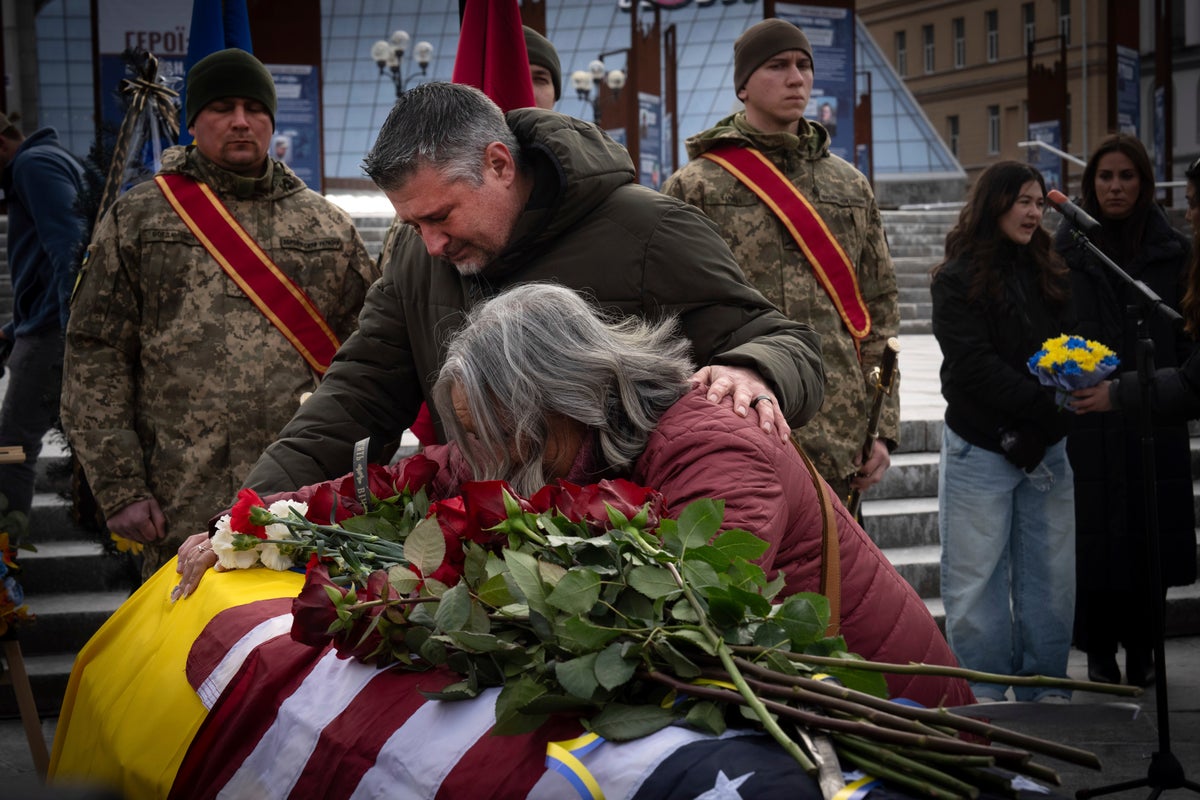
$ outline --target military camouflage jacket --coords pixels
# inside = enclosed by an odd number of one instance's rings
[[[716,222],[751,283],[791,319],[812,325],[821,336],[826,385],[825,400],[820,412],[796,434],[823,474],[842,491],[845,478],[854,472],[852,461],[863,442],[873,393],[865,377],[879,362],[887,338],[898,334],[899,316],[896,282],[880,216],[871,188],[864,176],[845,161],[829,153],[829,134],[818,124],[801,121],[800,137],[789,133],[765,134],[753,128],[741,112],[721,120],[716,126],[686,140],[690,162],[667,181],[662,191],[697,206]],[[871,331],[861,344],[861,363],[853,339],[802,251],[772,211],[730,173],[699,155],[712,148],[730,142],[758,148],[791,180],[816,209],[857,269],[859,286],[871,316]],[[899,396],[896,390],[885,402],[880,434],[892,443],[899,442]]]
[[[62,409],[65,428],[104,513],[110,515],[136,500],[156,497],[167,518],[170,540],[204,530],[211,512],[229,501],[254,462],[296,410],[301,393],[314,389],[316,380],[299,354],[225,273],[174,212],[155,183],[147,181],[124,194],[96,227],[72,301],[68,326]],[[284,272],[309,295],[342,341],[356,329],[358,312],[377,271],[348,215],[309,188],[281,162],[272,162],[266,177],[255,181],[220,170],[192,148],[175,147],[164,153],[162,173],[183,173],[209,184],[232,214]]]

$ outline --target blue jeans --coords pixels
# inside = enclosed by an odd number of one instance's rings
[[[56,328],[52,331],[16,337],[7,364],[8,386],[0,408],[0,445],[18,445],[25,449],[25,462],[13,464],[0,464],[0,492],[7,496],[10,509],[28,513],[32,503],[36,463],[41,450],[43,438],[58,418],[63,366],[64,340],[62,332]]]
[[[1073,475],[1061,441],[1047,449],[1044,461],[1029,475],[1006,460],[1003,455],[966,442],[946,425],[941,449],[939,483],[939,529],[941,541],[941,592],[945,606],[947,639],[961,665],[972,669],[1009,675],[1066,676],[1072,632],[1075,595]],[[1070,695],[1068,690],[1014,686],[1016,700],[1036,700],[1047,694]],[[975,683],[972,687],[978,697],[1002,699],[1008,687],[999,683]]]

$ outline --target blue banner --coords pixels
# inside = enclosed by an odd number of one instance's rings
[[[657,190],[662,186],[663,176],[662,156],[663,152],[662,139],[663,134],[661,96],[639,91],[638,102],[638,130],[639,180],[641,184]]]
[[[321,99],[319,90],[318,67],[311,65],[278,65],[268,64],[268,68],[275,83],[278,106],[275,120],[276,128],[270,151],[272,157],[285,163],[314,191],[323,192],[320,141]]]
[[[1138,137],[1140,125],[1140,72],[1139,55],[1136,50],[1118,45],[1116,49],[1116,65],[1117,85],[1116,89],[1117,131]]]
[[[830,132],[832,153],[854,164],[855,52],[854,19],[851,9],[788,3],[776,3],[776,15],[799,26],[806,34],[812,47],[815,75],[812,93],[804,116],[823,125]]]
[[[1030,148],[1029,163],[1041,172],[1045,181],[1047,190],[1054,189],[1063,190],[1062,161],[1061,157],[1046,148],[1036,147]],[[1030,140],[1043,142],[1061,150],[1062,146],[1061,123],[1057,120],[1030,122],[1028,131]]]

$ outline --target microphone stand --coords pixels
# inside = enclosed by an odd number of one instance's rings
[[[1200,785],[1186,778],[1181,764],[1171,750],[1167,677],[1165,659],[1165,607],[1161,571],[1156,469],[1152,401],[1152,382],[1154,374],[1154,346],[1146,319],[1154,313],[1175,327],[1182,325],[1182,318],[1143,282],[1133,278],[1116,264],[1068,219],[1073,237],[1115,276],[1132,289],[1139,302],[1128,306],[1127,311],[1135,320],[1138,337],[1136,356],[1140,400],[1139,421],[1146,526],[1145,530],[1152,626],[1151,631],[1155,661],[1158,750],[1152,754],[1147,776],[1143,778],[1076,792],[1078,800],[1124,791],[1144,786],[1151,788],[1149,800],[1156,798],[1166,789],[1188,788],[1200,794]]]

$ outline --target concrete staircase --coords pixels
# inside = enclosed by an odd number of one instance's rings
[[[932,333],[931,320],[932,311],[929,287],[929,270],[943,258],[945,237],[958,217],[959,206],[922,209],[883,210],[882,216],[894,265],[899,293],[901,319],[900,334]]]

